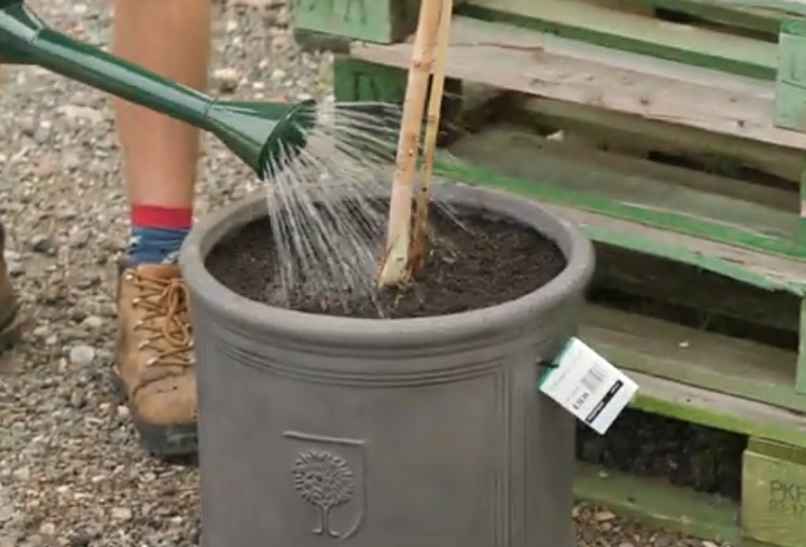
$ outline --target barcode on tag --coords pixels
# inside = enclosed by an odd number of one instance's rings
[[[553,399],[599,433],[604,434],[613,422],[630,401],[637,390],[637,385],[625,375],[586,345],[576,338],[572,338],[557,360],[557,368],[551,370],[543,379],[540,390]]]

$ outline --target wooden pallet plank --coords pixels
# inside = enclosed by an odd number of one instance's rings
[[[597,242],[595,246],[597,261],[596,273],[592,287],[592,296],[596,301],[607,302],[613,300],[624,303],[628,300],[640,308],[636,311],[652,310],[679,314],[680,322],[696,326],[706,325],[715,329],[730,328],[733,336],[742,337],[742,328],[746,332],[752,330],[756,340],[776,340],[775,344],[796,343],[800,330],[801,298],[782,291],[771,291],[753,287],[690,265],[672,260],[664,259]]]
[[[517,102],[513,96],[512,115],[520,119],[524,116],[529,116],[536,121],[553,124],[594,137],[601,146],[614,151],[623,150],[627,153],[651,150],[675,156],[690,158],[723,175],[739,178],[747,171],[761,173],[796,183],[800,181],[803,168],[803,152],[752,140],[714,133],[697,128],[671,124],[641,116],[562,101],[527,95],[518,95]]]
[[[636,115],[647,118],[806,151],[806,134],[777,128],[772,121],[774,110],[774,83],[729,77],[718,72],[668,62],[664,65],[660,60],[599,48],[600,54],[596,61],[573,57],[583,50],[590,50],[594,46],[571,46],[568,40],[561,41],[538,32],[521,29],[512,26],[456,17],[451,45],[449,49],[448,76],[539,96]],[[403,68],[409,65],[412,44],[407,42],[386,46],[358,43],[351,44],[351,55],[366,61]]]
[[[762,453],[749,448],[744,455],[741,519],[743,535],[761,541],[783,547],[801,547],[806,536],[806,465],[799,461],[794,461]]]
[[[799,349],[799,354],[797,372],[796,384],[798,392],[801,393],[806,394],[806,299],[804,299],[801,304],[800,332]]]
[[[613,48],[649,55],[655,57],[759,78],[774,79],[777,69],[776,45],[766,42],[702,28],[668,22],[611,8],[605,5],[579,0],[471,0],[459,13],[494,21],[501,21]]]
[[[781,21],[789,15],[785,10],[775,9],[769,6],[737,5],[732,2],[723,2],[711,0],[647,0],[647,2],[657,8],[682,13],[708,21],[724,25],[728,27],[745,29],[771,35],[777,35]]]
[[[391,43],[400,39],[413,31],[416,26],[417,10],[419,6],[419,0],[294,0],[292,8],[295,28],[332,35],[383,43]]]
[[[401,103],[405,95],[407,80],[405,71],[395,67],[367,63],[341,55],[337,55],[334,62],[334,96],[340,102],[367,101],[372,102]]]
[[[701,268],[762,289],[786,291],[795,295],[802,296],[806,294],[806,271],[803,264],[772,256],[759,254],[729,245],[671,232],[569,207],[561,206],[540,201],[544,208],[578,225],[593,240],[650,255],[673,260]],[[442,159],[436,166],[435,171],[442,183],[464,184],[517,194],[529,199],[537,199],[532,192],[531,186],[518,181],[482,176],[473,179],[472,172],[456,171],[455,162]]]
[[[802,414],[734,396],[723,394],[638,372],[632,371],[628,375],[639,385],[639,390],[631,406],[636,409],[714,428],[746,435],[771,439],[806,448],[806,418]],[[636,348],[633,357],[622,356],[623,360],[644,359],[640,352],[640,348]],[[621,368],[627,368],[622,362],[614,361],[615,365]],[[596,349],[596,339],[588,341]]]
[[[635,518],[641,522],[661,528],[680,532],[709,540],[737,544],[739,533],[737,518],[739,510],[737,502],[722,497],[696,492],[690,489],[675,486],[662,479],[640,477],[581,462],[578,462],[573,494],[577,500],[604,506],[622,516]]]
[[[798,195],[792,191],[792,212],[788,213],[743,200],[710,192],[741,192],[742,183],[641,160],[620,157],[601,152],[586,151],[586,162],[579,162],[579,151],[530,134],[519,128],[499,124],[458,142],[450,147],[450,152],[468,165],[499,176],[530,182],[537,198],[555,203],[572,206],[628,220],[762,251],[806,259],[806,249],[798,242],[799,215],[797,208]]]
[[[775,122],[778,127],[799,131],[806,131],[806,55],[804,51],[806,44],[806,23],[799,21],[787,21],[782,25],[779,37],[779,68],[776,81]]]
[[[806,2],[803,0],[694,0],[703,5],[721,6],[733,9],[759,9],[766,10],[786,16],[806,16]]]
[[[794,352],[750,341],[724,336],[679,325],[672,322],[595,305],[589,305],[585,311],[581,333],[583,339],[595,341],[596,349],[613,362],[618,363],[626,370],[638,371],[684,384],[806,413],[806,396],[796,393],[794,385],[797,356]]]
[[[493,166],[503,174],[510,165],[512,176],[527,177],[535,171],[533,162],[524,165],[525,154],[531,155],[535,150],[563,161],[577,161],[582,153],[592,169],[617,173],[625,180],[615,181],[615,185],[621,187],[619,191],[626,200],[643,199],[635,185],[651,188],[653,192],[666,193],[663,186],[673,186],[684,190],[671,199],[684,199],[692,191],[732,199],[732,203],[709,203],[714,209],[701,205],[689,210],[709,213],[721,207],[730,205],[733,214],[741,216],[742,223],[754,216],[758,222],[752,221],[756,228],[765,231],[768,220],[778,228],[768,227],[790,236],[797,229],[800,213],[800,200],[797,188],[779,188],[747,182],[736,178],[711,174],[694,169],[661,163],[644,158],[595,149],[575,142],[573,131],[569,131],[571,139],[563,128],[559,136],[543,137],[535,131],[535,127],[524,118],[521,110],[516,108],[511,115],[518,121],[499,121],[485,126],[473,135],[454,145],[451,151],[457,156],[460,149],[472,148],[485,165]],[[490,146],[495,152],[484,151],[483,146]],[[601,188],[600,183],[592,188]],[[746,212],[751,217],[743,217]]]

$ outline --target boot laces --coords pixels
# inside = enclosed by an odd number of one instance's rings
[[[146,333],[138,349],[151,349],[157,354],[147,362],[147,366],[170,366],[189,367],[194,365],[192,332],[188,318],[188,293],[184,281],[180,278],[166,279],[133,272],[131,279],[139,291],[139,296],[133,300],[133,307],[140,307],[146,312],[134,329]]]

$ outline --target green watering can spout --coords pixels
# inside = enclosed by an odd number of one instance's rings
[[[295,104],[220,101],[109,54],[100,49],[77,41],[50,28],[20,0],[0,0],[0,63],[36,65],[128,101],[183,121],[215,135],[262,179],[275,175],[274,170],[286,165],[288,161],[274,161],[282,154],[286,157],[298,153],[306,144],[306,132],[315,122],[313,102]]]

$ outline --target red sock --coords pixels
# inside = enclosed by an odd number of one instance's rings
[[[193,217],[193,212],[192,208],[168,208],[155,206],[141,205],[134,205],[132,208],[131,219],[133,228],[151,228],[173,230],[187,230],[191,228]]]

